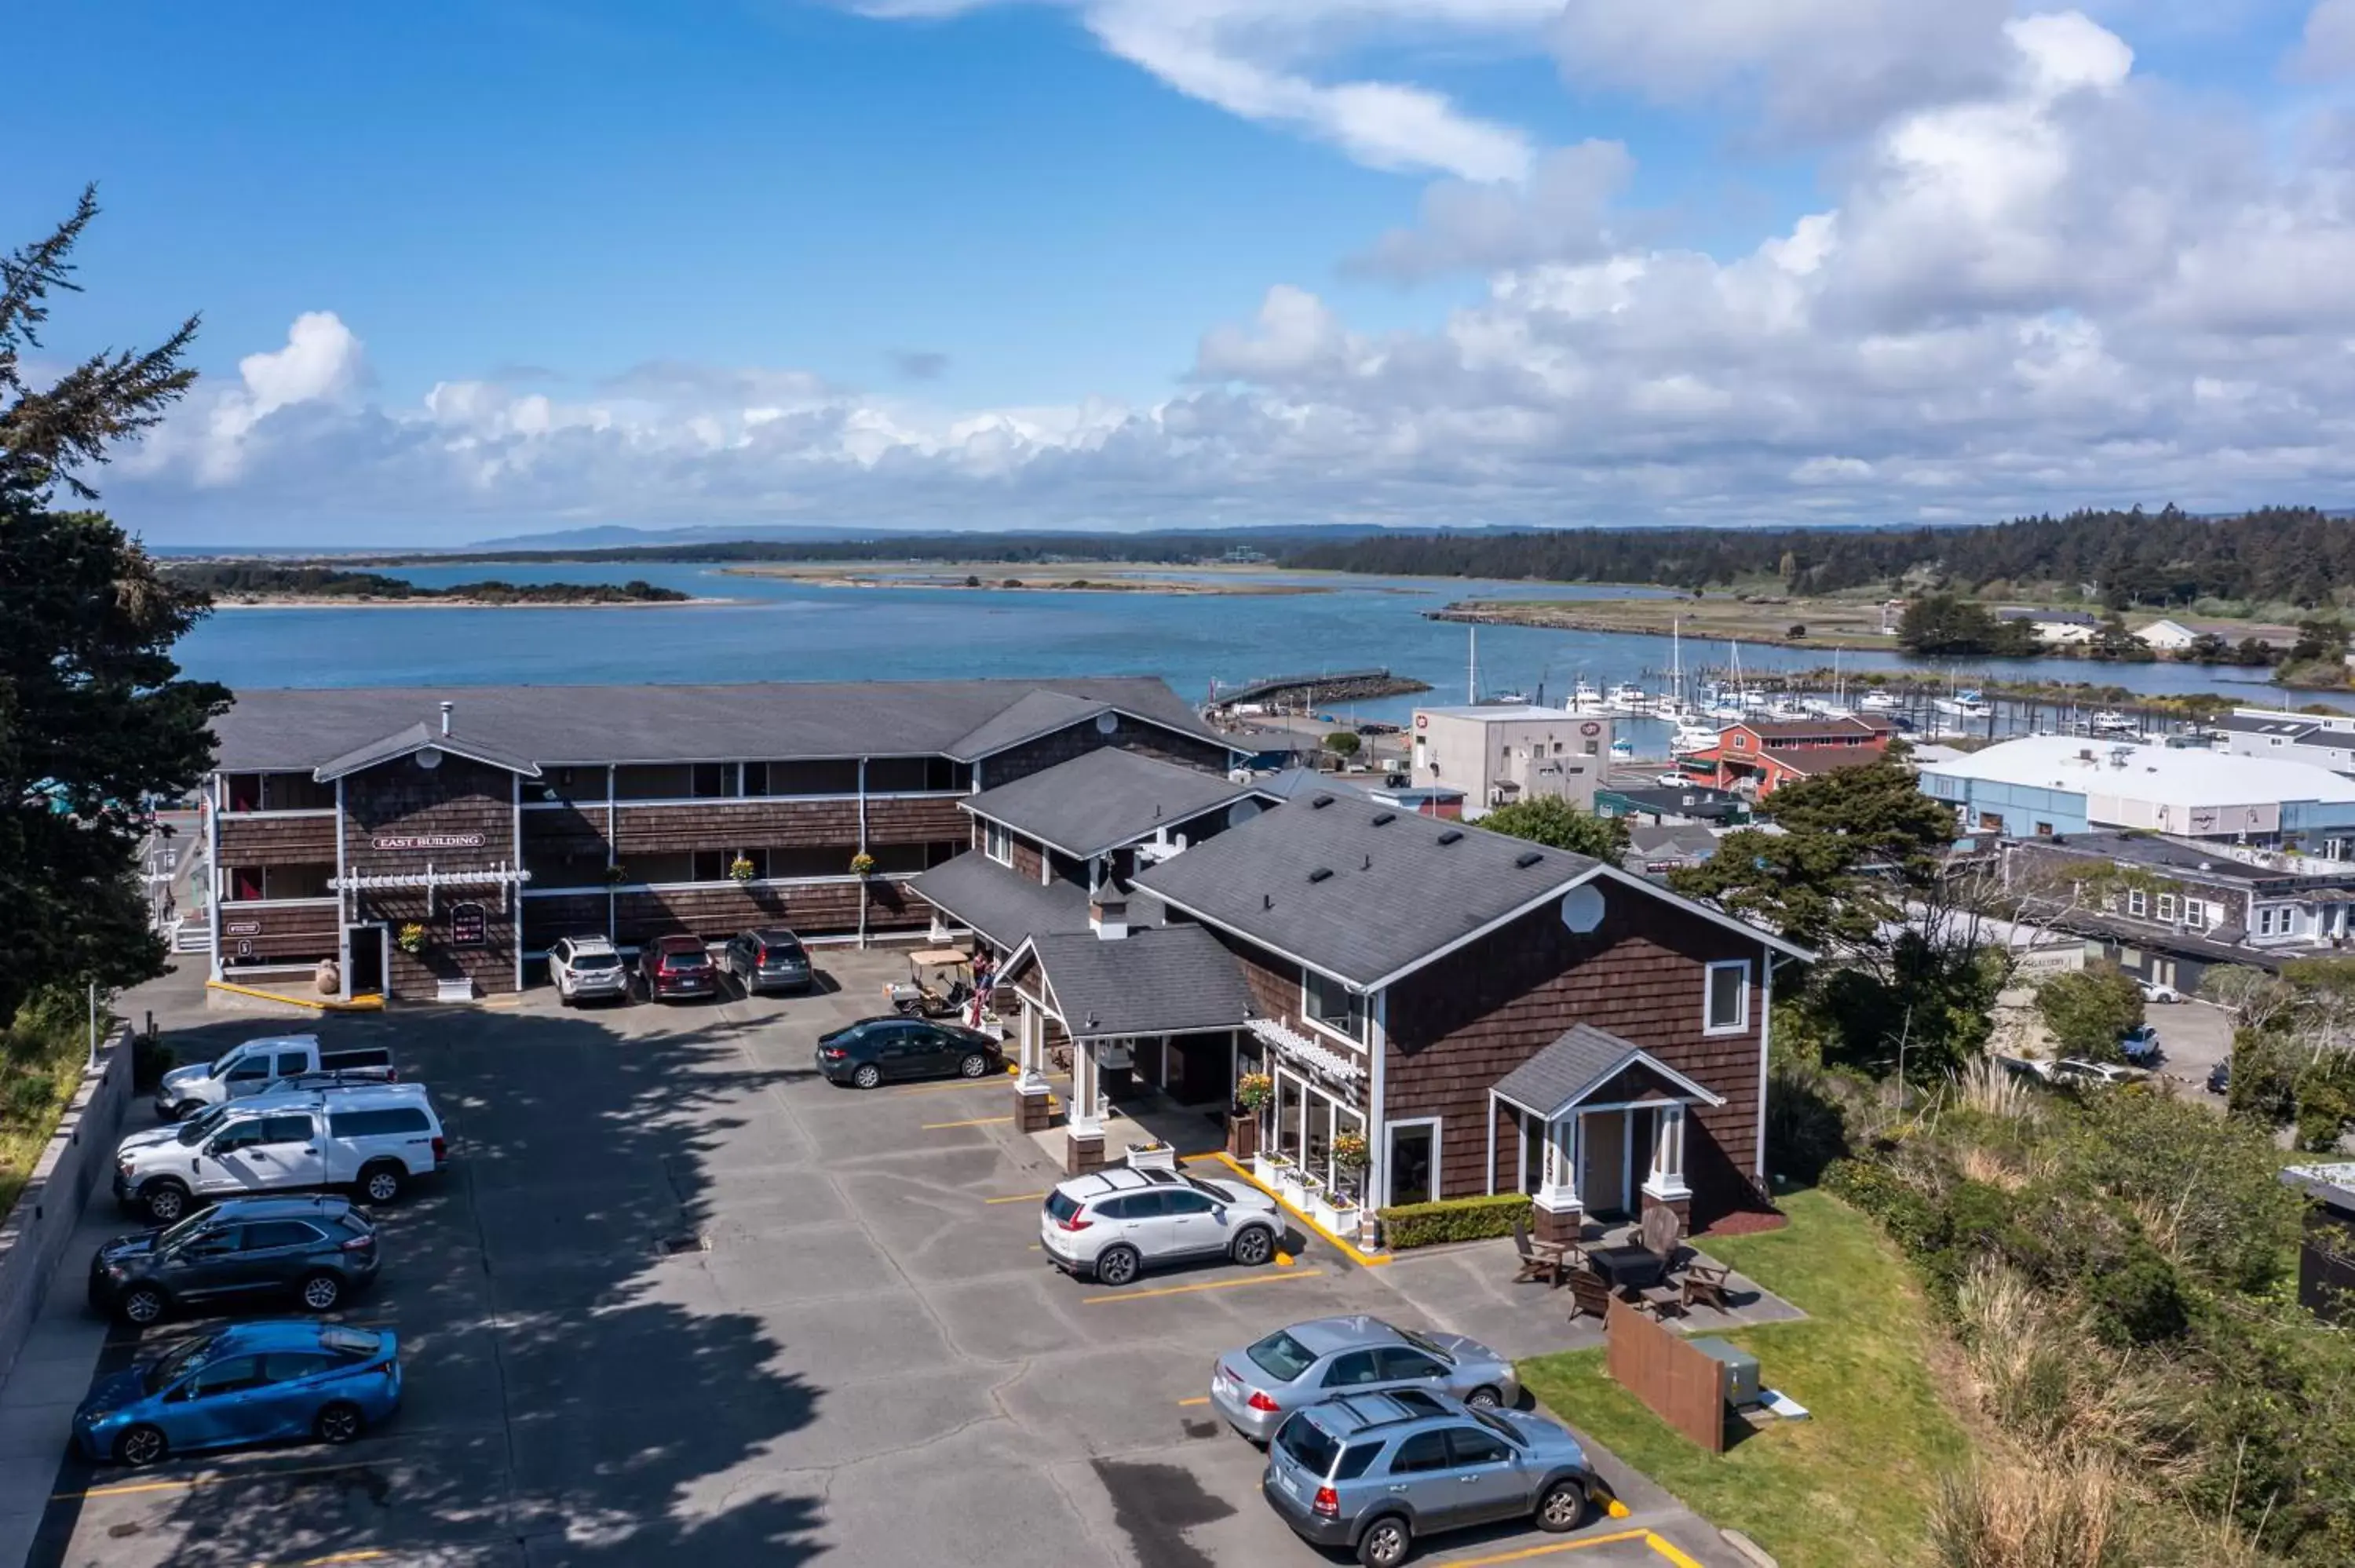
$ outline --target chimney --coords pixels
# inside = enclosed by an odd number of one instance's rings
[[[1089,911],[1090,927],[1101,940],[1120,940],[1128,934],[1125,895],[1107,883],[1091,896]]]
[[[454,705],[453,701],[443,700],[439,704],[441,734],[446,736],[451,733],[453,715]]]

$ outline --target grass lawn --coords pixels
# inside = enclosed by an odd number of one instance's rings
[[[1812,1417],[1753,1433],[1721,1457],[1711,1457],[1682,1438],[1607,1376],[1601,1350],[1536,1358],[1521,1364],[1522,1381],[1542,1402],[1719,1525],[1742,1530],[1789,1568],[1913,1563],[1922,1560],[1925,1515],[1940,1474],[1966,1461],[1970,1442],[1935,1390],[1926,1358],[1931,1331],[1925,1305],[1901,1259],[1865,1216],[1823,1192],[1792,1193],[1783,1205],[1792,1223],[1779,1232],[1709,1240],[1705,1250],[1810,1313],[1809,1320],[1753,1329],[1725,1336],[1759,1357],[1764,1383],[1806,1405]]]
[[[87,1055],[86,1042],[79,1029],[27,1027],[22,1022],[16,1030],[0,1030],[0,1216],[15,1202],[78,1087]]]

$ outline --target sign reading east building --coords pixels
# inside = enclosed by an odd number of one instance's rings
[[[487,916],[485,906],[478,902],[453,903],[449,909],[449,944],[453,947],[484,947],[487,941]]]
[[[482,848],[485,842],[485,836],[479,832],[401,835],[375,835],[370,838],[370,849],[380,852],[459,850]]]

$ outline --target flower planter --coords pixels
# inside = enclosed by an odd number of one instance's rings
[[[1229,1154],[1238,1160],[1252,1160],[1254,1171],[1258,1170],[1260,1138],[1260,1128],[1257,1118],[1252,1116],[1231,1116],[1229,1120],[1227,1147]]]
[[[1263,1185],[1273,1188],[1276,1183],[1278,1168],[1273,1157],[1254,1147],[1252,1157],[1253,1179]]]
[[[1306,1195],[1305,1177],[1297,1167],[1287,1165],[1278,1171],[1276,1181],[1277,1192],[1282,1201],[1296,1210],[1304,1207]]]
[[[1357,1224],[1358,1208],[1354,1201],[1327,1192],[1321,1192],[1315,1195],[1309,1213],[1318,1224],[1333,1234],[1345,1236],[1354,1233]]]

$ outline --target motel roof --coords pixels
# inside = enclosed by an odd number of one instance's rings
[[[1022,876],[977,851],[968,851],[919,874],[907,885],[912,891],[1001,948],[1012,949],[1037,933],[1086,928],[1088,895],[1077,885],[1058,877],[1043,884]]]
[[[1252,786],[1235,784],[1222,774],[1177,765],[1119,747],[1100,747],[1076,758],[973,796],[962,802],[966,810],[1080,859],[1092,857],[1255,795]]]
[[[484,745],[494,736],[503,765],[591,766],[881,756],[943,756],[973,761],[1079,722],[1145,723],[1220,745],[1224,744],[1163,681],[1150,676],[903,682],[257,689],[240,691],[229,712],[214,721],[222,771],[318,769],[406,740],[419,724],[439,731],[441,703],[453,703],[453,734]]]
[[[2154,800],[2188,807],[2220,807],[2288,802],[2355,803],[2355,782],[2313,762],[2062,736],[2031,736],[1998,743],[1955,760],[1920,768],[1923,779],[1945,778],[2136,800]]]

